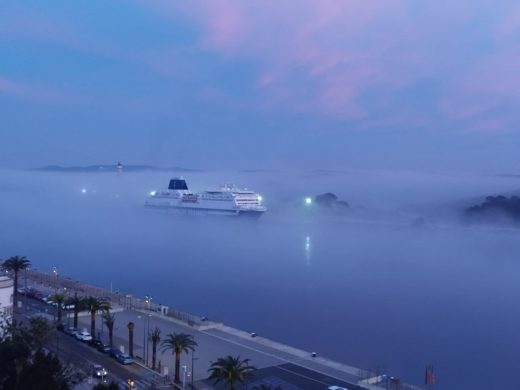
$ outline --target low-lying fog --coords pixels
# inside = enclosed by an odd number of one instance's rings
[[[237,172],[185,173],[189,186],[198,191],[230,181],[261,193],[269,210],[258,222],[198,217],[189,218],[143,209],[144,198],[151,190],[166,188],[171,175],[166,172],[116,173],[62,173],[1,171],[0,180],[0,258],[25,254],[36,268],[50,272],[55,265],[62,275],[143,296],[150,293],[155,301],[221,321],[356,366],[381,370],[415,384],[423,384],[425,363],[435,365],[439,389],[516,388],[517,384],[520,311],[517,299],[520,295],[520,230],[463,226],[456,208],[479,201],[487,195],[512,193],[519,188],[520,178],[452,176],[366,171],[302,173]],[[325,213],[304,206],[303,198],[331,191],[350,204],[352,211],[343,216]],[[425,217],[419,227],[412,221]]]

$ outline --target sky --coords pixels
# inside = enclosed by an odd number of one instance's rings
[[[344,169],[355,168],[490,173],[518,173],[520,134],[520,2],[509,0],[435,0],[322,0],[236,1],[228,0],[184,1],[162,0],[18,1],[4,0],[0,6],[0,168],[29,168],[53,164],[64,165],[108,164],[117,162],[210,169]]]

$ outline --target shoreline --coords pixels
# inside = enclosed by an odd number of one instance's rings
[[[52,294],[59,291],[64,292],[68,295],[91,296],[109,301],[113,305],[113,312],[132,312],[145,314],[158,320],[166,321],[174,325],[187,328],[221,340],[271,357],[281,362],[292,363],[339,380],[351,382],[368,389],[375,390],[380,390],[387,387],[387,383],[373,383],[380,377],[382,373],[375,373],[324,357],[316,355],[312,352],[307,351],[233,327],[226,325],[222,322],[215,322],[202,316],[198,316],[187,312],[177,310],[169,306],[147,301],[127,293],[115,292],[89,284],[58,275],[42,272],[34,269],[25,271],[20,274],[20,287],[24,284],[45,293]],[[405,390],[423,390],[424,388],[399,381],[399,388]]]

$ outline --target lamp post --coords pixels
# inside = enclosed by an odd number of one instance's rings
[[[144,363],[146,361],[145,359],[146,349],[145,345],[146,325],[146,321],[145,323],[146,318],[143,316],[139,315],[137,316],[140,320],[142,317],[143,321],[143,354],[142,358]]]
[[[182,387],[185,388],[186,376],[187,370],[187,366],[185,365],[182,366],[183,372],[183,382]]]
[[[145,355],[146,359],[146,366],[148,366],[149,354],[149,339],[150,331],[149,333],[150,325],[150,320],[151,314],[148,314],[147,317],[147,328],[146,332],[147,336],[146,341],[146,351]]]
[[[24,296],[27,297],[27,272],[28,268],[29,267],[25,268],[24,273]]]
[[[151,310],[151,306],[152,300],[153,299],[151,295],[146,295],[145,298],[145,302],[147,305],[147,309],[150,311]]]
[[[194,361],[199,359],[197,358],[195,358],[194,355],[194,350],[192,350],[192,356],[191,373],[191,386],[192,390],[194,387]]]

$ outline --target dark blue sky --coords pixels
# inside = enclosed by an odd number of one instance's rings
[[[0,167],[24,168],[50,164],[141,163],[214,169],[278,168],[282,169],[317,168],[343,169],[351,167],[441,171],[516,172],[519,164],[520,52],[520,5],[514,1],[493,2],[481,0],[419,2],[415,0],[233,1],[226,0],[181,2],[162,0],[122,1],[7,1],[0,8]]]

